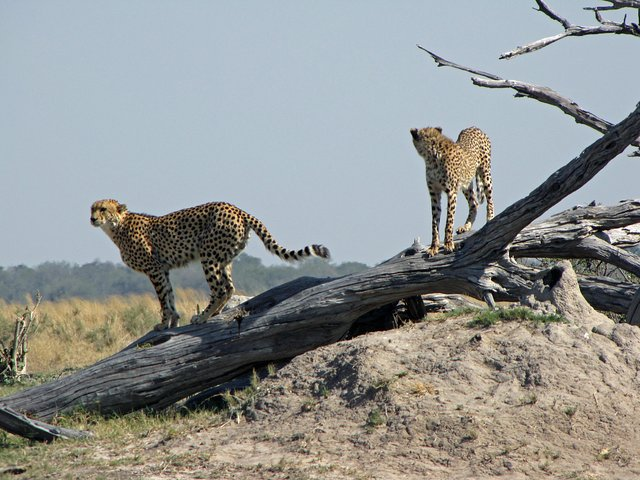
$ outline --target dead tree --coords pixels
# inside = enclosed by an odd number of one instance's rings
[[[27,359],[29,335],[36,329],[36,311],[41,301],[41,296],[38,291],[36,295],[35,304],[31,310],[27,306],[24,312],[15,319],[15,325],[13,335],[11,341],[6,345],[0,340],[0,381],[14,380],[26,373],[27,367]]]
[[[358,318],[375,309],[403,298],[430,292],[448,292],[483,298],[489,293],[499,299],[515,299],[529,292],[538,270],[518,263],[513,256],[550,255],[571,251],[573,243],[581,244],[583,255],[601,256],[617,246],[603,247],[597,234],[636,223],[640,220],[639,202],[626,202],[614,207],[587,207],[570,211],[538,226],[525,227],[567,195],[581,187],[640,134],[640,104],[636,110],[527,196],[506,209],[476,233],[467,237],[454,253],[427,258],[424,252],[400,257],[363,272],[337,279],[305,279],[282,286],[259,296],[203,325],[190,325],[166,331],[149,333],[117,354],[83,370],[53,382],[31,388],[3,399],[3,405],[42,420],[79,408],[105,413],[121,413],[143,408],[163,408],[207,388],[230,380],[257,365],[289,358],[309,350],[341,339]],[[605,302],[608,285],[592,280],[592,303]],[[634,292],[627,292],[629,305]]]
[[[402,299],[427,293],[463,294],[480,299],[515,300],[529,293],[541,269],[516,261],[522,257],[578,257],[606,259],[633,273],[640,273],[640,261],[621,247],[637,242],[634,224],[640,223],[640,202],[627,201],[611,207],[589,206],[569,210],[538,224],[531,224],[561,200],[581,187],[640,136],[640,103],[631,114],[617,125],[606,124],[605,134],[525,197],[509,207],[478,231],[459,239],[455,253],[430,257],[415,248],[367,271],[335,279],[300,279],[260,295],[202,325],[189,325],[160,332],[151,332],[111,357],[61,379],[2,398],[0,404],[41,420],[81,408],[106,414],[128,412],[143,408],[161,409],[189,396],[233,379],[259,365],[289,359],[301,353],[343,339],[354,324],[371,312]],[[627,312],[633,303],[637,286],[598,278],[582,278],[579,285],[587,299],[597,309]]]

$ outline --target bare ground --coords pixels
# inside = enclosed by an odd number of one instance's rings
[[[571,265],[561,262],[559,280],[552,285],[541,280],[527,302],[534,307],[563,314],[568,322],[539,324],[524,320],[503,321],[486,328],[471,328],[470,316],[427,321],[394,330],[369,334],[302,354],[259,385],[251,401],[246,403],[239,421],[230,420],[222,424],[218,415],[195,417],[203,422],[172,432],[154,430],[116,445],[98,440],[82,444],[71,443],[60,465],[52,458],[56,468],[47,478],[242,479],[491,479],[640,479],[638,448],[640,444],[640,328],[626,324],[617,324],[592,309],[580,294]],[[70,458],[84,459],[78,468],[67,464]]]
[[[467,327],[468,318],[455,318],[412,325],[392,331],[370,334],[311,351],[296,358],[276,374],[262,382],[255,406],[249,409],[239,423],[232,421],[173,438],[145,438],[144,443],[101,454],[114,457],[135,450],[139,465],[115,466],[108,478],[394,479],[465,479],[506,478],[627,479],[640,478],[639,443],[640,329],[597,318],[599,325],[582,326],[571,323],[538,325],[524,321],[508,321],[483,329]],[[96,472],[83,472],[90,478]]]

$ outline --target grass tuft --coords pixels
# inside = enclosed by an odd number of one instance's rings
[[[225,414],[239,423],[241,418],[249,412],[252,412],[257,401],[262,392],[261,390],[260,379],[254,368],[251,378],[250,385],[242,389],[230,390],[225,391],[222,396],[225,406],[225,408],[218,413]]]
[[[442,319],[455,318],[475,314],[483,310],[479,307],[459,307],[461,308],[456,308],[452,310],[444,312],[438,314],[438,318]]]
[[[375,408],[369,412],[367,420],[365,424],[365,429],[369,434],[375,429],[385,423],[385,420],[379,409]]]
[[[512,308],[493,310],[483,310],[476,313],[475,318],[467,323],[467,326],[471,328],[486,328],[496,324],[500,321],[505,321],[524,320],[539,324],[557,323],[566,322],[566,319],[560,315],[554,314],[543,314],[537,313],[526,307],[516,307]]]

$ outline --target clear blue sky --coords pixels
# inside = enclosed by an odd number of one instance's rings
[[[533,9],[534,1],[347,1],[300,2],[152,0],[124,1],[0,1],[0,221],[0,266],[59,261],[84,263],[96,260],[120,261],[118,251],[103,232],[89,225],[89,205],[98,198],[116,198],[135,211],[160,214],[210,201],[230,201],[260,218],[282,244],[294,249],[313,242],[328,245],[336,261],[381,262],[410,244],[415,236],[430,239],[430,212],[422,160],[413,149],[408,129],[438,124],[452,138],[463,128],[477,124],[493,140],[493,173],[497,213],[524,196],[599,136],[555,109],[530,100],[513,98],[512,92],[474,87],[466,73],[438,67],[414,45],[418,43],[451,60],[511,78],[550,86],[589,110],[615,123],[625,117],[640,99],[640,40],[620,36],[567,39],[533,54],[506,61],[497,55],[527,42],[559,32],[561,27]],[[596,200],[605,204],[639,196],[640,160],[620,156],[586,187],[569,197],[559,208]],[[550,1],[551,6],[577,23],[594,24],[595,19],[580,8],[597,2]],[[274,262],[254,235],[246,252]],[[468,213],[465,201],[459,202],[459,221]],[[484,224],[484,208],[477,224]]]

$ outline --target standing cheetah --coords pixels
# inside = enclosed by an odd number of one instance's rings
[[[181,210],[162,216],[158,216],[129,212],[125,205],[111,199],[95,201],[91,207],[91,224],[104,230],[119,249],[124,263],[133,269],[146,274],[155,288],[162,311],[162,322],[154,328],[160,330],[177,326],[180,319],[175,307],[174,295],[169,277],[170,270],[196,260],[200,261],[211,292],[210,303],[202,314],[193,318],[191,323],[201,323],[220,312],[232,295],[234,288],[231,276],[232,261],[246,246],[250,230],[255,232],[270,252],[285,260],[297,260],[312,256],[329,258],[329,250],[321,245],[311,245],[296,251],[279,246],[263,223],[251,215],[230,204],[215,202]]]
[[[410,130],[415,148],[425,161],[428,190],[431,198],[432,216],[432,242],[427,252],[430,257],[437,254],[439,247],[440,198],[443,191],[447,194],[448,202],[444,247],[445,252],[449,253],[454,250],[453,235],[453,226],[458,190],[461,189],[469,204],[469,213],[465,224],[456,231],[460,234],[470,230],[477,214],[478,200],[481,204],[486,196],[487,204],[487,221],[492,219],[494,215],[492,180],[490,171],[491,145],[488,136],[478,128],[471,127],[461,131],[456,142],[443,135],[440,127],[429,127]],[[475,176],[478,199],[476,199],[473,182]]]

